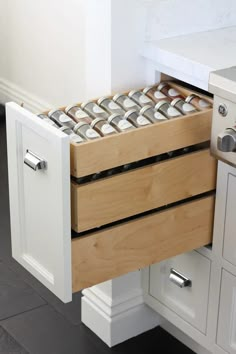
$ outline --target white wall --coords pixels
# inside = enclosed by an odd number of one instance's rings
[[[20,103],[25,102],[27,107],[34,111],[54,106],[60,106],[116,91],[144,85],[146,80],[145,61],[140,55],[143,40],[154,40],[189,33],[236,25],[236,0],[197,0],[191,1],[191,7],[189,0],[42,0],[38,1],[26,0],[0,0],[0,101],[14,100]]]
[[[0,64],[0,88],[2,100],[15,95],[21,99],[25,95],[26,101],[32,101],[33,109],[37,109],[37,100],[39,105],[58,106],[84,99],[85,74],[84,70],[85,60],[84,25],[85,17],[83,0],[42,0],[38,1],[26,0],[0,0],[0,43],[1,47]]]

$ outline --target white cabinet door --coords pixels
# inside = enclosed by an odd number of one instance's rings
[[[10,103],[6,105],[7,127],[7,136],[8,158],[10,201],[12,249],[12,254],[15,259],[58,297],[65,302],[71,301],[72,297],[71,272],[71,236],[70,213],[70,166],[69,137],[53,127],[42,121],[33,114],[14,103]],[[45,160],[46,168],[38,169]]]
[[[193,251],[156,264],[150,267],[150,295],[157,299],[159,302],[173,311],[186,321],[204,333],[206,332],[207,314],[209,290],[210,274],[211,264],[210,260],[196,252]],[[186,287],[180,287],[182,278],[182,276],[191,281]]]
[[[234,354],[236,353],[236,277],[223,269],[222,274],[221,293],[220,298],[219,319],[218,323],[217,344],[229,353]]]
[[[225,211],[225,215],[224,236],[223,257],[230,262],[236,266],[236,249],[235,245],[236,241],[236,189],[236,169],[233,173],[229,173],[227,183],[227,195]]]

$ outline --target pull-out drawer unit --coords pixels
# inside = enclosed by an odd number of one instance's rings
[[[210,139],[212,109],[165,121],[141,128],[88,142],[77,144],[69,141],[69,137],[16,104],[11,103],[7,105],[7,126],[10,196],[13,257],[18,261],[62,300],[66,302],[71,300],[72,292],[85,288],[157,262],[211,243],[216,173],[216,162],[210,155],[208,147],[199,146]],[[96,180],[87,182],[85,177],[135,162],[138,162],[133,169]],[[190,91],[177,87],[186,96]],[[188,153],[183,153],[183,148],[192,146]],[[155,157],[162,155],[161,161]]]

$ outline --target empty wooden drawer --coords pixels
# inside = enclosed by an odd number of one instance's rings
[[[135,215],[200,194],[210,191],[215,189],[216,173],[216,162],[214,158],[210,156],[209,148],[196,152],[154,164],[96,182],[80,185],[72,182],[71,190],[72,212],[72,228],[78,232],[84,231]]]

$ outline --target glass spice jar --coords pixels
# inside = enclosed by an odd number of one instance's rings
[[[186,115],[198,112],[196,108],[191,104],[186,102],[183,100],[179,98],[175,98],[171,103],[172,106],[176,108],[184,115]]]
[[[109,117],[109,113],[107,112],[96,103],[92,101],[88,101],[90,102],[83,103],[81,104],[81,108],[86,112],[93,118],[101,118],[106,119]]]
[[[77,123],[74,129],[74,132],[79,135],[83,137],[84,139],[89,140],[93,140],[101,137],[101,135],[88,124],[84,122],[80,122],[78,123]]]
[[[150,120],[149,120],[145,117],[141,115],[135,109],[133,110],[129,110],[125,115],[125,119],[126,119],[130,122],[135,126],[138,128],[141,127],[146,126],[152,124]]]
[[[118,114],[123,115],[125,114],[125,110],[119,105],[110,98],[104,97],[102,97],[97,101],[99,105],[100,106],[104,109],[111,114]]]
[[[150,106],[146,105],[148,106],[144,106],[140,111],[140,114],[145,117],[149,119],[152,123],[155,123],[168,120],[163,114],[155,110],[154,107]]]
[[[52,120],[60,127],[64,126],[69,128],[73,130],[76,124],[69,116],[64,113],[64,111],[56,109],[57,110],[52,110],[48,113],[48,117]]]
[[[205,110],[211,108],[212,108],[212,104],[210,102],[203,98],[194,94],[191,94],[186,98],[185,102],[190,103],[196,108],[199,110]]]
[[[127,96],[123,94],[116,94],[113,98],[113,100],[121,106],[125,111],[129,111],[131,109],[136,109],[134,110],[139,111],[141,108],[137,103]]]
[[[108,118],[108,122],[116,129],[120,132],[128,131],[131,130],[136,129],[135,126],[125,119],[121,115],[117,114],[113,114]]]
[[[69,116],[77,123],[81,122],[85,122],[89,124],[94,120],[84,111],[77,105],[71,105],[67,107],[66,106],[65,113]]]
[[[155,104],[146,94],[141,91],[136,91],[134,90],[130,92],[128,96],[136,102],[139,106],[143,107],[147,105],[154,106]]]
[[[105,136],[111,135],[113,134],[117,134],[118,132],[114,129],[115,128],[111,125],[105,120],[101,118],[97,118],[91,123],[91,127],[95,129],[100,135]]]
[[[162,100],[164,100],[171,101],[170,97],[167,96],[160,91],[155,87],[148,87],[144,89],[143,92],[149,97],[156,103],[157,103]]]
[[[77,143],[81,143],[85,141],[86,140],[79,135],[74,133],[70,128],[66,127],[62,127],[58,130],[60,130],[66,134],[69,135],[71,143],[72,142]]]
[[[178,117],[183,115],[180,112],[168,102],[163,100],[156,104],[155,109],[157,110],[161,113],[166,117],[170,119]]]
[[[37,116],[50,125],[58,129],[59,127],[58,125],[45,114],[38,114]]]
[[[172,99],[178,98],[185,99],[183,95],[176,89],[170,86],[169,83],[164,82],[160,84],[159,83],[158,90],[160,91],[165,95],[171,98]]]

